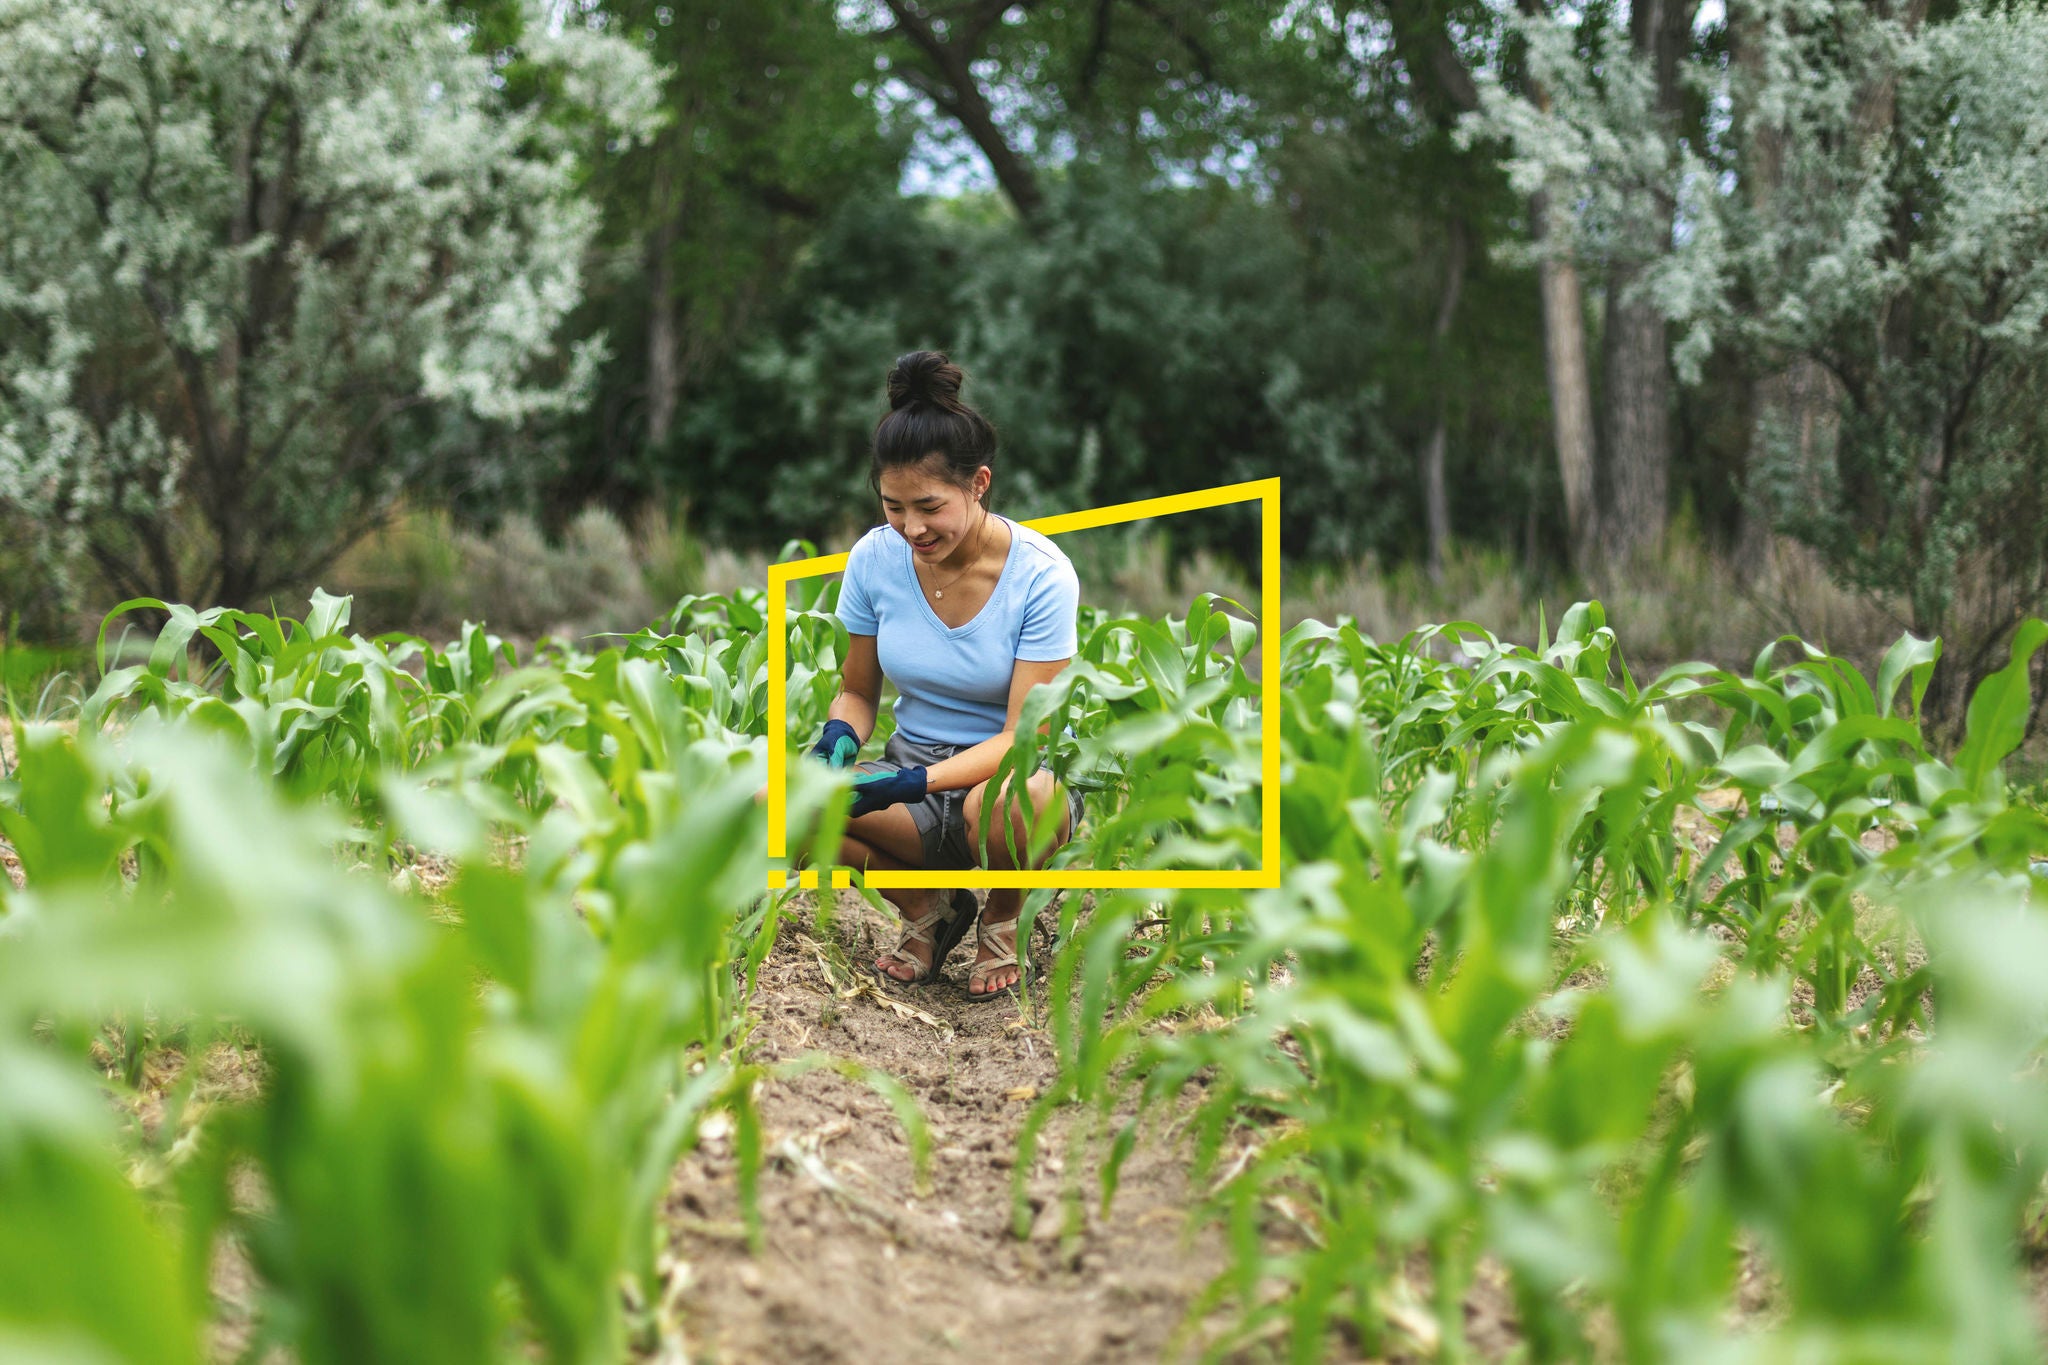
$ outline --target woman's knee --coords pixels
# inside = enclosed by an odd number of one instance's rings
[[[1012,869],[1030,848],[1025,802],[1013,792],[1005,793],[998,812],[991,812],[986,798],[987,782],[972,789],[964,806],[968,827],[975,849],[989,868]],[[1056,820],[1054,841],[1033,860],[1033,866],[1041,865],[1070,835],[1065,794],[1049,772],[1039,771],[1028,780],[1025,790],[1042,832],[1042,821]],[[983,831],[990,831],[984,842]]]
[[[897,865],[917,867],[923,863],[922,838],[912,816],[903,807],[893,807],[856,818],[842,835],[842,844],[857,844],[867,851],[866,857],[879,856]],[[858,863],[848,862],[848,866],[867,866],[866,862]]]

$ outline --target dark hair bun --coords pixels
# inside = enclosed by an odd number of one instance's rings
[[[920,349],[900,356],[888,373],[886,384],[890,410],[879,419],[873,437],[870,482],[878,493],[881,474],[890,468],[925,467],[935,457],[941,462],[945,477],[959,486],[970,487],[982,466],[991,465],[999,443],[996,430],[985,417],[960,399],[965,373],[942,352]]]
[[[911,352],[899,357],[887,377],[887,395],[892,412],[914,402],[925,402],[950,412],[961,411],[960,391],[965,378],[964,372],[942,352],[925,350]]]

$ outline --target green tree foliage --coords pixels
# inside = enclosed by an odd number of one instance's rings
[[[1072,159],[1132,159],[1144,169],[1189,171],[1234,163],[1241,172],[1265,136],[1268,121],[1244,92],[1243,80],[1272,60],[1267,6],[1201,3],[1197,0],[1095,0],[1091,3],[1049,3],[1045,0],[853,0],[841,9],[847,27],[882,45],[881,63],[903,89],[921,98],[916,116],[967,137],[1015,210],[1031,220],[1049,205],[1043,173]]]
[[[938,63],[971,37],[972,78],[1009,147],[1033,149],[1028,189],[999,177],[1003,197],[915,205],[892,195],[850,203],[789,282],[784,309],[688,414],[668,471],[710,526],[771,544],[790,534],[827,535],[861,498],[866,436],[879,410],[879,375],[897,351],[926,344],[952,349],[977,376],[977,397],[1006,433],[1004,489],[1013,511],[1049,510],[1280,472],[1291,478],[1286,536],[1301,556],[1408,555],[1423,550],[1421,452],[1440,423],[1453,431],[1455,525],[1518,538],[1527,509],[1555,498],[1533,427],[1540,418],[1541,354],[1527,272],[1485,260],[1484,241],[1517,230],[1504,176],[1443,136],[1443,109],[1420,112],[1398,95],[1401,62],[1360,35],[1363,10],[1278,31],[1251,6],[1212,7],[1204,19],[1169,5],[914,6],[872,4],[854,27],[879,45],[895,77],[931,96],[928,133],[983,142]],[[1446,200],[1476,241],[1462,285],[1467,302],[1435,336],[1446,289]]]
[[[1251,76],[1266,103],[1286,109],[1270,158],[1280,190],[1299,214],[1312,203],[1317,216],[1312,232],[1353,259],[1387,321],[1391,344],[1373,367],[1390,392],[1404,440],[1413,452],[1424,552],[1431,574],[1439,573],[1453,525],[1448,467],[1454,427],[1462,455],[1511,444],[1509,467],[1487,479],[1511,506],[1474,509],[1468,495],[1457,509],[1495,534],[1514,532],[1513,504],[1533,508],[1544,503],[1541,453],[1528,434],[1536,412],[1531,382],[1538,359],[1531,279],[1517,264],[1488,261],[1492,243],[1521,235],[1520,209],[1493,157],[1457,137],[1458,120],[1479,104],[1474,76],[1502,27],[1498,14],[1465,0],[1400,0],[1390,4],[1329,4],[1296,8],[1274,44],[1281,52]],[[1367,202],[1375,213],[1362,221],[1357,207]],[[1492,363],[1482,370],[1474,364],[1482,351]]]
[[[37,520],[51,565],[78,549],[114,589],[239,603],[307,577],[364,530],[437,453],[426,417],[453,408],[501,425],[572,405],[589,385],[604,352],[595,335],[564,348],[556,329],[581,296],[580,259],[597,215],[574,197],[570,134],[556,123],[507,109],[487,60],[470,53],[439,7],[425,3],[265,5],[216,0],[97,0],[85,4],[13,3],[1,10],[0,169],[11,189],[0,206],[0,503]],[[643,127],[652,110],[652,71],[642,55],[597,33],[568,28],[536,49],[580,107],[605,110],[620,137]]]
[[[996,420],[1005,441],[997,504],[1017,514],[1085,506],[1288,470],[1302,494],[1288,506],[1290,541],[1308,553],[1352,553],[1399,533],[1400,488],[1408,473],[1383,424],[1381,395],[1346,368],[1388,338],[1344,293],[1319,293],[1316,268],[1279,210],[1221,186],[1145,194],[1090,173],[1052,182],[1040,221],[1029,228],[1000,213],[979,220],[888,199],[854,206],[833,226],[799,278],[781,330],[742,356],[715,395],[692,414],[687,446],[700,454],[683,477],[702,476],[705,514],[765,537],[827,529],[866,501],[866,440],[881,409],[880,377],[891,356],[914,345],[946,345],[971,365],[974,401]]]
[[[1689,503],[1710,537],[1745,547],[1772,522],[1819,547],[1844,581],[1909,602],[1911,621],[1980,675],[2018,613],[2048,596],[2048,521],[2034,393],[2042,377],[2040,90],[1978,53],[2040,53],[2039,13],[1763,0],[1702,18],[1682,0],[1552,11],[1441,0],[1199,3],[1195,0],[577,0],[540,9],[520,0],[282,7],[103,0],[74,10],[20,0],[0,12],[0,52],[22,73],[0,111],[0,156],[21,189],[0,212],[0,595],[77,547],[113,589],[231,601],[303,575],[407,488],[469,520],[534,509],[554,534],[585,504],[687,503],[697,530],[758,545],[836,534],[861,507],[865,445],[888,360],[914,345],[953,350],[1008,438],[1011,510],[1038,511],[1276,472],[1288,478],[1291,555],[1433,557],[1454,537],[1589,571]],[[986,187],[921,199],[900,192],[954,152],[987,165]]]
[[[574,10],[582,25],[633,47],[658,70],[663,125],[645,141],[622,148],[586,143],[579,172],[586,201],[603,216],[573,328],[606,335],[609,355],[590,410],[544,425],[538,440],[554,457],[541,472],[544,504],[567,515],[594,497],[625,511],[642,500],[697,490],[662,478],[682,415],[705,398],[718,367],[784,304],[792,271],[833,213],[853,195],[894,187],[905,138],[886,134],[870,93],[876,74],[871,46],[838,30],[830,0],[677,0],[673,3],[589,1]],[[544,30],[490,9],[464,12],[516,91],[558,116],[577,116],[563,91],[529,77],[526,49]],[[489,514],[509,500],[502,496],[469,504],[468,512]]]

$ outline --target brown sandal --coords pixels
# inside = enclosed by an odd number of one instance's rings
[[[1005,968],[1019,965],[1016,940],[1017,930],[1022,917],[1021,908],[1018,914],[1006,920],[993,922],[985,919],[977,921],[977,950],[984,945],[995,948],[996,954],[984,960],[976,960],[970,968],[965,994],[969,1000],[982,1001],[1009,995],[1015,988],[1015,982],[1000,989],[976,991],[974,987],[977,981],[985,985],[988,976]]]
[[[976,920],[978,907],[972,892],[963,888],[955,890],[946,904],[906,923],[904,935],[895,948],[879,957],[870,967],[882,983],[905,986],[925,984],[936,977],[946,958]],[[920,965],[915,956],[905,950],[913,941],[931,944],[932,951],[929,963]],[[886,962],[905,962],[916,969],[916,975],[906,978],[896,976],[883,969]]]

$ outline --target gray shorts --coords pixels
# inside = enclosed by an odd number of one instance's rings
[[[967,869],[982,865],[971,846],[965,807],[968,789],[931,792],[919,802],[905,803],[920,836],[925,868],[937,870]],[[927,745],[912,741],[897,732],[886,742],[881,760],[865,760],[855,765],[862,772],[889,772],[916,766],[927,767],[974,746],[937,744]],[[1067,794],[1072,818],[1069,832],[1078,831],[1083,809],[1082,793],[1069,787]]]

